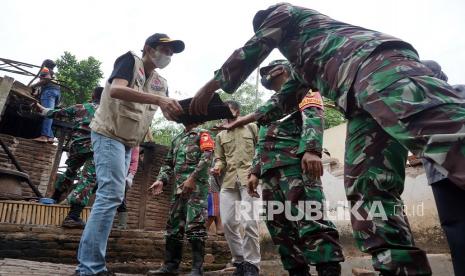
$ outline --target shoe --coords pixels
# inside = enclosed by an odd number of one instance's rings
[[[96,274],[94,274],[92,275],[99,276],[116,276],[116,274],[112,272],[107,270],[108,271],[103,271]],[[79,276],[81,275],[79,271],[74,271],[76,272],[72,275],[75,276]]]
[[[247,262],[243,262],[243,275],[246,276],[259,276],[259,269],[254,265]]]
[[[107,271],[103,271],[96,274],[96,276],[116,276],[116,274],[108,270]]]
[[[308,266],[306,267],[300,267],[288,270],[289,276],[311,276],[310,271],[309,273],[309,268]]]
[[[242,276],[244,273],[243,266],[243,262],[239,263],[233,263],[233,266],[237,268],[236,269],[232,275],[233,276]]]
[[[191,276],[202,276],[203,274],[203,266],[205,251],[205,243],[204,241],[199,239],[195,239],[190,241],[192,250],[192,269],[190,275]]]
[[[44,136],[42,136],[32,139],[31,140],[43,143],[47,143],[48,141],[48,137]]]
[[[80,218],[76,220],[68,216],[67,216],[62,223],[62,225],[60,225],[64,228],[73,229],[84,229],[85,225],[85,222],[81,219]]]
[[[156,270],[154,270],[148,271],[146,275],[149,276],[157,275],[170,276],[175,276],[179,275],[179,270],[177,269],[171,268],[167,265],[163,265],[162,267]]]
[[[318,276],[340,276],[341,274],[341,268],[340,263],[336,262],[329,262],[327,263],[321,263],[316,265],[316,269],[318,273]]]

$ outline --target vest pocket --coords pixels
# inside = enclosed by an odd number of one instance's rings
[[[115,130],[115,135],[125,140],[131,141],[140,137],[137,137],[139,131],[141,118],[143,113],[132,112],[124,108],[120,108],[120,112],[116,119],[117,126]]]

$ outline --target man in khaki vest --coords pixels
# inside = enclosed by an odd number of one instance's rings
[[[89,218],[81,238],[78,254],[79,264],[76,269],[76,275],[114,275],[107,270],[105,263],[105,255],[108,240],[116,210],[123,200],[125,187],[125,180],[128,170],[131,153],[131,148],[136,146],[143,140],[153,118],[154,114],[159,105],[166,119],[173,120],[182,113],[182,109],[176,100],[168,98],[167,81],[159,75],[155,68],[162,69],[168,65],[173,54],[182,52],[185,44],[179,40],[172,40],[167,35],[158,33],[147,38],[143,50],[142,59],[130,51],[116,59],[113,71],[103,91],[100,105],[90,126],[92,130],[91,135],[98,187],[94,204]]]

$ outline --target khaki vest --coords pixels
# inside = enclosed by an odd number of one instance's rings
[[[112,98],[109,93],[111,84],[107,82],[103,91],[100,104],[90,125],[91,129],[100,134],[119,141],[124,144],[131,147],[139,145],[143,140],[149,128],[158,105],[153,105],[130,102]],[[167,81],[163,78],[154,70],[150,75],[148,79],[146,79],[142,60],[138,56],[131,52],[135,60],[133,77],[129,87],[134,89],[142,93],[149,93],[163,96],[167,96]]]

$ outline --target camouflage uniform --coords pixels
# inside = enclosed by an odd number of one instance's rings
[[[435,167],[461,188],[465,188],[465,173],[462,165],[465,161],[465,103],[448,84],[432,77],[432,72],[419,62],[416,51],[410,44],[391,36],[334,20],[313,10],[282,3],[258,12],[254,18],[255,35],[241,48],[235,51],[214,76],[224,91],[232,93],[276,47],[288,59],[296,73],[284,86],[279,94],[274,97],[257,112],[258,117],[276,113],[275,109],[285,109],[289,96],[295,93],[295,86],[304,84],[321,92],[323,96],[335,101],[349,119],[346,148],[345,183],[347,197],[352,204],[359,201],[363,203],[359,211],[363,211],[376,200],[380,200],[388,215],[388,220],[362,220],[352,217],[354,233],[361,250],[372,254],[374,269],[396,274],[413,275],[430,275],[431,271],[425,252],[415,247],[411,232],[404,214],[396,208],[401,202],[399,196],[403,189],[405,158],[406,149],[434,163]]]
[[[209,134],[206,130],[194,129],[188,132],[184,131],[175,137],[171,145],[170,150],[165,158],[165,163],[160,170],[157,180],[161,181],[166,185],[172,177],[174,180],[173,191],[171,199],[171,206],[169,216],[166,227],[166,238],[172,240],[183,240],[184,234],[186,234],[188,240],[205,239],[207,235],[205,224],[207,216],[208,177],[208,169],[211,161],[213,146],[203,145],[204,140],[208,139],[209,143],[213,143]],[[193,176],[196,182],[195,190],[188,196],[182,194],[182,184],[189,176]]]
[[[46,117],[62,119],[69,121],[74,124],[70,140],[69,151],[69,155],[66,161],[67,168],[64,174],[60,175],[55,183],[55,188],[56,194],[62,194],[68,191],[73,187],[73,189],[66,198],[70,204],[78,204],[85,207],[93,193],[96,182],[95,168],[91,143],[89,125],[98,106],[96,103],[85,103],[71,106],[66,108],[53,110],[46,110]],[[75,178],[78,177],[78,183],[74,185]]]
[[[306,150],[321,155],[323,131],[323,102],[319,93],[309,91],[300,106],[300,110],[282,119],[260,127],[252,172],[262,179],[263,198],[266,212],[268,213],[266,201],[291,202],[293,215],[298,214],[297,203],[301,201],[324,204],[324,196],[320,179],[312,179],[303,174],[301,168],[301,156]],[[342,250],[338,240],[339,236],[335,226],[332,222],[322,219],[317,221],[304,219],[297,221],[287,220],[284,213],[275,215],[270,220],[267,216],[266,224],[275,244],[277,244],[283,265],[286,270],[298,270],[304,268],[309,264],[316,265],[321,263],[340,262],[344,260]]]

